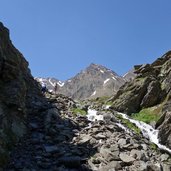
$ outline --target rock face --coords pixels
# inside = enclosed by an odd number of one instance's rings
[[[36,94],[38,97],[38,84],[34,80],[30,73],[30,71],[28,68],[28,63],[23,56],[12,44],[9,37],[9,30],[4,27],[2,23],[0,23],[0,91],[1,89],[0,98],[0,167],[4,165],[9,155],[9,151],[11,150],[13,146],[26,131],[26,122],[27,115],[29,111],[30,106],[32,106],[32,103],[36,101]]]
[[[39,78],[35,78],[40,82],[42,82],[46,83],[49,90],[53,92],[55,84],[56,83],[58,84],[58,88],[57,92],[65,95],[74,99],[81,100],[89,98],[89,99],[104,96],[111,96],[111,94],[115,94],[117,92],[121,85],[123,85],[126,81],[126,79],[120,76],[119,76],[114,72],[101,65],[92,64],[84,70],[79,73],[74,77],[64,82],[50,78],[46,79]]]
[[[171,71],[171,50],[164,55],[160,58],[159,58],[151,64],[141,65],[139,65],[135,66],[135,73],[138,75],[133,80],[127,83],[123,86],[121,88],[117,93],[112,99],[113,103],[112,108],[118,111],[128,113],[126,114],[130,114],[136,112],[137,112],[143,108],[145,108],[159,105],[160,103],[160,108],[158,108],[158,113],[163,116],[159,119],[159,120],[156,125],[159,129],[159,135],[161,142],[171,148],[171,129],[170,125],[171,121],[171,114],[170,116],[171,110],[171,99]]]

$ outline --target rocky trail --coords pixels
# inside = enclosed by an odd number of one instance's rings
[[[46,107],[42,107],[42,108],[39,112],[30,114],[29,117],[28,128],[28,132],[24,139],[17,145],[15,149],[11,154],[11,160],[6,170],[31,170],[29,171],[38,170],[68,170],[65,168],[70,168],[69,170],[89,170],[84,164],[85,160],[89,155],[90,151],[87,149],[92,149],[85,144],[76,146],[72,141],[73,137],[77,136],[80,128],[81,128],[81,122],[79,127],[76,122],[66,117],[62,118],[66,113],[65,108],[67,106],[68,100],[62,97],[58,97],[58,99],[48,99],[48,105],[45,104]],[[60,106],[61,114],[59,111],[56,106],[56,105]],[[57,103],[58,100],[63,102],[61,103]]]
[[[38,170],[47,171],[86,171],[90,170],[97,171],[153,171],[170,171],[171,167],[170,155],[162,151],[152,148],[152,144],[140,134],[140,135],[135,134],[134,132],[128,133],[123,129],[118,126],[118,120],[115,116],[115,114],[108,110],[100,112],[98,113],[104,115],[105,120],[92,122],[90,127],[86,116],[76,115],[75,117],[72,113],[71,108],[77,105],[73,100],[61,95],[49,95],[47,100],[49,104],[39,104],[42,106],[37,113],[30,113],[28,120],[28,132],[24,139],[19,143],[11,154],[11,159],[5,171],[40,171]]]

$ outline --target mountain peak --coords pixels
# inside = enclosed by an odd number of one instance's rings
[[[100,67],[102,66],[94,63],[91,63],[86,69],[92,68],[90,69],[95,69],[99,67]]]
[[[113,71],[101,65],[100,65],[92,63],[90,65],[75,76],[67,81],[59,87],[58,92],[67,96],[72,97],[72,98],[81,100],[89,98],[94,98],[104,96],[111,96],[111,95],[116,93],[120,86],[124,84],[125,83],[125,79],[117,74]],[[46,83],[50,82],[49,83],[50,89],[53,90],[54,88],[53,89],[52,79],[47,79]],[[58,84],[59,86],[59,82],[58,80]],[[40,80],[41,79],[37,80],[40,81]]]
[[[99,73],[103,74],[104,76],[104,74],[109,75],[113,77],[114,76],[119,77],[119,75],[110,69],[109,69],[102,65],[98,64],[91,63],[84,71],[83,69],[83,73],[87,72],[90,73],[95,73],[99,75]]]

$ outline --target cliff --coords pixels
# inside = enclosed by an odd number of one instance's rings
[[[37,101],[40,101],[40,93],[38,85],[34,80],[32,76],[28,67],[28,63],[23,56],[13,45],[9,37],[9,30],[4,27],[2,23],[0,23],[0,166],[4,165],[8,158],[10,150],[11,150],[16,142],[23,136],[27,129],[26,124],[26,120],[28,115],[35,107],[31,109],[30,107]]]

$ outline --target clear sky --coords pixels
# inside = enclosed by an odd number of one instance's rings
[[[50,77],[54,77],[61,80],[69,79],[86,67],[91,63],[100,64],[108,68],[113,70],[121,76],[136,64],[150,63],[171,49],[171,0],[0,0],[0,20],[4,25],[10,29],[10,34],[12,42],[20,51],[29,62],[29,66],[33,76]]]

